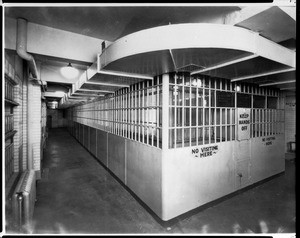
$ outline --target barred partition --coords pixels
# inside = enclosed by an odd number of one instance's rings
[[[250,126],[250,138],[280,134],[284,134],[284,122],[283,95],[276,89],[267,88],[247,83],[231,83],[230,80],[202,75],[191,75],[187,73],[170,73],[169,86],[169,148],[177,148],[217,143],[236,140],[236,132],[237,128],[236,113],[236,108],[251,108]],[[97,101],[78,106],[68,110],[68,119],[86,125],[100,129],[107,132],[152,146],[162,148],[162,76],[156,76],[153,81],[144,81],[119,90]]]
[[[95,101],[67,109],[68,125],[71,134],[140,198],[163,220],[169,220],[183,213],[247,186],[284,171],[284,110],[284,96],[278,89],[261,87],[248,83],[231,82],[230,80],[198,74],[192,75],[188,72],[180,72],[166,74],[154,77],[153,81],[144,81],[119,90]]]
[[[128,88],[124,88],[117,91],[114,95],[110,95],[102,99],[73,108],[68,111],[68,119],[73,120],[79,123],[100,129],[107,132],[152,146],[161,148],[162,144],[162,137],[161,133],[162,121],[162,85],[162,76],[156,78],[152,81],[145,81],[132,85]]]
[[[284,122],[283,118],[284,114],[282,100],[282,94],[279,98],[279,90],[262,88],[257,86],[245,83],[231,83],[229,80],[201,75],[190,76],[190,73],[180,73],[176,74],[170,74],[169,101],[170,106],[169,111],[169,148],[177,148],[231,141],[236,139],[236,108],[251,108],[252,112],[251,127],[251,137],[255,137],[266,136],[284,133]]]

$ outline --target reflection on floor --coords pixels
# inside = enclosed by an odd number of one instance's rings
[[[64,129],[53,129],[50,133],[42,165],[43,170],[42,178],[37,184],[37,199],[33,227],[28,228],[30,233],[62,234],[75,234],[140,233],[155,233],[164,234],[173,233],[177,234],[186,233],[276,233],[295,233],[295,165],[294,160],[286,160],[286,173],[265,183],[223,201],[200,212],[183,219],[178,219],[174,224],[167,226],[159,222],[138,202],[130,194],[109,172],[102,167],[92,155],[88,152]]]

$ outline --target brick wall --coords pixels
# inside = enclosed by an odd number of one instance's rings
[[[5,73],[14,80],[17,84],[14,88],[14,101],[20,105],[13,107],[13,125],[15,130],[17,131],[13,138],[14,145],[13,150],[13,172],[20,172],[24,170],[29,169],[28,164],[31,164],[33,169],[40,172],[41,168],[41,137],[42,131],[41,114],[42,110],[41,97],[41,86],[34,81],[28,81],[29,75],[27,62],[20,58],[15,52],[7,51],[5,53]],[[45,112],[46,108],[44,104],[44,120],[45,118]],[[45,124],[45,119],[42,123]],[[11,112],[7,112],[7,114]]]
[[[14,87],[14,101],[20,104],[17,106],[13,108],[14,120],[14,128],[17,132],[14,137],[14,172],[22,171],[21,163],[20,158],[21,160],[21,157],[19,153],[20,151],[20,147],[22,147],[23,143],[22,138],[23,140],[22,120],[22,82],[20,78],[16,75],[15,78],[18,84]]]
[[[23,92],[22,99],[23,97],[22,104],[22,120],[23,140],[23,159],[22,164],[23,170],[27,169],[27,159],[28,161],[27,147],[28,143],[27,142],[27,117],[28,113],[27,106],[27,83],[23,82],[22,89],[23,87]]]

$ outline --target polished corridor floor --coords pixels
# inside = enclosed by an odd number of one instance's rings
[[[170,225],[158,222],[109,172],[101,166],[93,156],[85,149],[64,129],[53,129],[49,133],[47,145],[42,163],[42,179],[37,182],[37,200],[33,220],[32,233],[55,234],[59,233],[70,234],[105,234],[110,233],[114,234],[127,233],[142,234],[149,233],[170,234],[194,233],[257,233],[261,232],[274,233],[280,232],[287,233],[295,233],[295,163],[291,160],[286,162],[286,172],[280,176],[211,206],[187,217],[178,219]]]

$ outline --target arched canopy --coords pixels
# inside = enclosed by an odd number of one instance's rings
[[[192,23],[190,24],[180,24],[157,27],[139,31],[121,38],[109,46],[99,57],[99,70],[109,70],[148,75],[152,76],[168,72],[184,70],[188,67],[191,72],[206,71],[206,75],[212,72],[215,76],[222,76],[228,78],[232,78],[246,76],[238,72],[240,68],[249,75],[263,72],[263,67],[268,67],[267,70],[283,70],[295,67],[295,52],[271,41],[261,36],[257,33],[243,28],[229,25],[200,23]],[[245,60],[252,67],[245,69]],[[224,69],[229,67],[235,67],[235,69],[228,70],[224,73]],[[218,75],[218,71],[222,72],[222,75]]]

